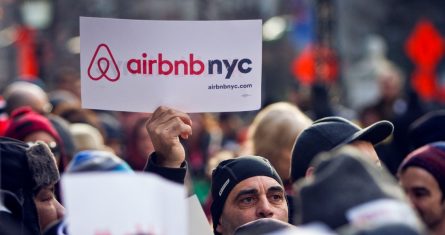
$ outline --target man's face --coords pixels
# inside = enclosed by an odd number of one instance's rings
[[[409,167],[399,175],[400,183],[403,188],[409,197],[413,205],[416,209],[424,222],[430,229],[434,229],[437,225],[445,219],[445,204],[442,198],[442,193],[436,180],[430,173],[423,169],[418,167]]]
[[[34,199],[38,214],[40,227],[42,231],[48,227],[52,223],[63,217],[64,213],[64,207],[59,203],[55,197],[54,192],[54,185],[42,187],[35,196]]]
[[[274,179],[266,176],[255,176],[242,181],[235,186],[229,194],[225,203],[222,214],[219,221],[214,221],[214,223],[219,223],[217,227],[217,231],[222,234],[227,235],[233,234],[237,227],[260,218],[271,218],[280,220],[288,223],[288,208],[283,187]]]

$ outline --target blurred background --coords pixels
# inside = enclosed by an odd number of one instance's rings
[[[80,44],[79,31],[79,16],[106,17],[129,19],[172,20],[220,20],[263,19],[263,34],[262,101],[263,107],[278,101],[286,101],[294,104],[313,120],[330,115],[339,115],[354,121],[364,127],[383,119],[392,121],[396,127],[393,138],[378,150],[389,169],[394,172],[401,160],[409,152],[407,131],[410,124],[427,112],[443,108],[445,101],[445,43],[445,2],[438,0],[268,0],[247,0],[239,1],[215,0],[0,0],[0,92],[4,91],[12,81],[23,80],[36,84],[46,92],[53,107],[52,113],[61,117],[70,123],[86,123],[98,129],[104,140],[104,144],[136,169],[142,169],[148,155],[153,150],[144,128],[144,122],[150,114],[138,114],[82,110],[77,103],[80,96],[79,63]],[[243,113],[193,114],[194,136],[185,143],[191,169],[191,185],[203,203],[208,192],[209,183],[208,179],[212,164],[211,159],[222,159],[243,154],[248,127],[257,112],[241,112]]]

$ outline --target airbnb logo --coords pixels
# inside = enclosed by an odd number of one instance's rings
[[[116,62],[111,51],[108,46],[109,45],[104,44],[100,44],[97,48],[89,65],[88,70],[88,76],[93,80],[99,80],[105,78],[110,81],[113,82],[117,81],[120,77],[120,72]]]
[[[246,74],[252,72],[252,60],[248,58],[238,58],[224,59],[214,58],[206,60],[199,59],[194,53],[189,53],[187,57],[179,59],[172,59],[166,58],[162,52],[151,55],[145,52],[141,53],[141,57],[131,57],[127,59],[122,59],[117,54],[118,64],[108,45],[103,43],[98,45],[90,62],[88,69],[88,75],[91,79],[96,81],[104,78],[112,82],[119,80],[122,74],[126,79],[130,77],[126,75],[137,75],[136,77],[143,75],[146,77],[154,76],[161,77],[161,76],[170,77],[177,76],[188,77],[204,75],[221,75],[226,79],[230,79],[233,74]]]

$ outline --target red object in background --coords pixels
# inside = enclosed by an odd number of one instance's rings
[[[408,56],[417,66],[426,69],[434,69],[435,67],[443,56],[445,47],[442,37],[438,31],[430,21],[422,19],[416,25],[412,33],[408,38],[406,42],[405,49]]]
[[[415,91],[425,100],[438,100],[445,101],[445,88],[443,88],[437,83],[436,67],[442,57],[443,57],[445,49],[445,45],[442,37],[438,31],[430,21],[422,18],[416,25],[413,31],[406,41],[405,48],[406,53],[416,66],[416,69],[413,73],[411,79],[411,84]]]
[[[17,48],[17,57],[18,77],[25,80],[33,80],[37,78],[39,73],[37,56],[36,53],[36,31],[32,29],[26,27],[22,27],[17,30],[17,40],[16,44]]]
[[[0,109],[4,111],[3,112],[0,112],[0,136],[4,136],[4,134],[9,124],[9,120],[7,114],[4,112],[6,106],[6,102],[2,96],[0,96]]]
[[[432,100],[435,98],[436,90],[437,86],[434,74],[430,72],[425,72],[419,71],[421,72],[414,72],[412,75],[411,79],[411,83],[413,87],[421,97],[425,99],[426,100]]]
[[[335,82],[338,72],[338,68],[336,59],[335,54],[331,49],[326,47],[310,45],[303,49],[303,50],[298,57],[293,60],[292,65],[292,72],[296,79],[302,83],[306,85],[311,85],[318,80],[329,83]]]

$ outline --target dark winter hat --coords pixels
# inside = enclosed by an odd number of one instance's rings
[[[407,200],[402,190],[395,180],[385,168],[379,169],[367,158],[358,150],[350,146],[346,146],[336,151],[323,154],[316,158],[314,164],[315,168],[315,172],[313,176],[307,179],[300,181],[298,187],[300,191],[296,199],[296,215],[300,217],[301,223],[305,224],[318,221],[328,225],[331,229],[336,229],[349,223],[348,213],[354,208],[367,203],[385,199],[389,199],[393,204],[402,205],[403,211],[411,212],[412,221],[418,221],[414,211],[410,208]],[[377,211],[381,214],[389,213],[388,211]],[[410,216],[406,213],[402,213],[402,216]],[[371,215],[375,216],[376,212],[372,211]],[[372,219],[365,216],[368,220]]]
[[[398,170],[399,174],[405,170],[410,167],[419,167],[429,172],[436,180],[441,190],[443,195],[445,194],[445,141],[440,141],[429,144],[419,148],[410,153],[405,159],[400,166]]]
[[[5,132],[5,136],[20,140],[24,140],[26,136],[33,132],[42,131],[47,133],[53,137],[59,145],[62,142],[59,135],[49,120],[45,117],[33,111],[30,107],[26,106],[27,107],[21,107],[14,110],[10,118],[11,121]]]
[[[211,212],[213,221],[214,233],[219,234],[216,230],[219,220],[223,210],[226,199],[233,188],[242,181],[251,177],[260,176],[266,176],[275,179],[279,184],[283,185],[282,181],[278,174],[268,160],[262,157],[256,156],[243,156],[237,158],[226,160],[221,162],[212,173],[212,185],[211,189],[213,200],[211,207]]]
[[[28,166],[32,176],[34,184],[33,190],[37,190],[44,186],[46,186],[57,183],[60,179],[59,172],[56,163],[55,158],[48,145],[39,141],[32,145],[27,149],[26,153],[28,161]]]
[[[15,139],[4,137],[0,137],[0,186],[2,190],[8,191],[15,195],[23,208],[22,215],[22,221],[31,234],[40,234],[40,230],[37,213],[33,198],[36,190],[43,186],[57,182],[59,178],[59,174],[56,165],[54,157],[46,144],[39,142],[35,145],[30,147],[23,142]]]
[[[1,216],[2,218],[0,221],[0,228],[1,234],[8,235],[26,235],[30,234],[27,228],[24,227],[23,218],[23,209],[22,204],[17,196],[9,191],[0,189],[0,209],[1,207],[0,214],[4,214],[4,209],[8,210],[9,215],[5,217],[6,216]]]
[[[110,152],[95,150],[86,150],[82,151],[75,155],[73,159],[68,166],[66,172],[74,173],[77,172],[106,171],[123,172],[133,172],[130,166],[124,161]]]
[[[1,188],[10,191],[14,193],[19,191],[24,188],[29,188],[34,191],[40,188],[57,182],[60,178],[54,156],[47,145],[41,141],[31,146],[21,141],[5,137],[0,137],[0,146],[1,182]]]
[[[4,137],[0,137],[0,175],[1,173],[0,182],[0,188],[10,191],[14,193],[18,193],[22,188],[26,188],[33,189],[32,176],[29,170],[26,152],[28,145],[21,141],[15,139]]]
[[[439,141],[445,141],[445,110],[438,110],[427,113],[418,119],[409,126],[408,135],[410,143],[411,150],[419,148],[427,144]]]
[[[288,223],[283,222],[279,220],[268,218],[260,218],[262,219],[255,220],[246,224],[242,225],[236,229],[234,235],[250,235],[254,234],[256,235],[273,233],[274,232],[281,231],[287,229],[295,228],[296,227]]]
[[[380,121],[368,127],[363,129],[356,125],[350,121],[340,117],[326,117],[316,121],[309,127],[302,132],[297,138],[292,151],[291,179],[295,181],[305,176],[306,171],[317,154],[334,149],[357,140],[369,141],[374,145],[379,143],[392,134],[394,127],[389,121]]]

